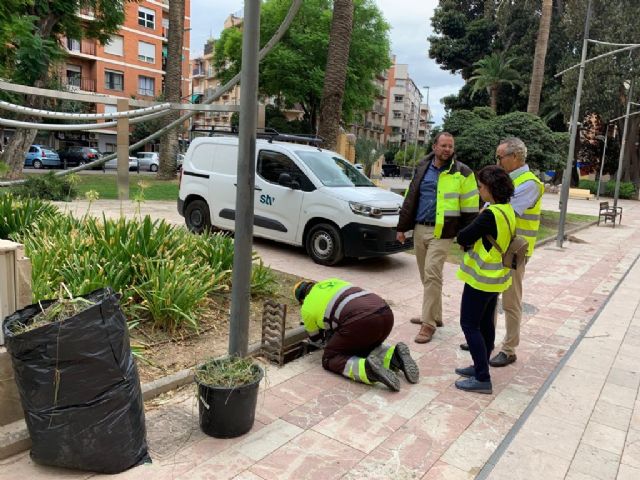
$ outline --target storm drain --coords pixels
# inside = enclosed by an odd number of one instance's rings
[[[316,348],[307,342],[307,336],[303,327],[299,327],[286,332],[286,318],[287,308],[285,304],[281,304],[271,300],[267,300],[264,304],[263,308],[262,325],[262,334],[260,355],[272,363],[281,366],[316,349]]]

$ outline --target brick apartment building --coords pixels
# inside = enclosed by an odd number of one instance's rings
[[[167,50],[169,0],[144,0],[125,4],[125,22],[117,33],[105,46],[94,40],[61,38],[61,42],[68,52],[68,57],[61,68],[60,81],[70,91],[89,92],[152,101],[163,92]],[[70,145],[86,145],[95,147],[104,152],[116,151],[115,130],[96,130],[87,132],[61,132],[54,135],[57,141],[48,143],[60,148]],[[190,0],[185,0],[183,60],[183,97],[188,97],[190,89],[189,54],[190,48]],[[97,104],[96,113],[115,111],[115,106]],[[92,22],[93,14],[90,10],[81,10],[80,17],[87,22]]]

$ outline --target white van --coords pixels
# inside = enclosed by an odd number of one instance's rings
[[[403,201],[402,196],[377,187],[372,182],[338,154],[315,146],[257,139],[256,156],[254,235],[298,246],[303,246],[314,261],[324,265],[334,265],[345,257],[372,257],[394,253],[412,248],[411,240],[401,244],[395,239],[399,208]],[[196,234],[212,227],[233,231],[235,226],[238,138],[229,136],[198,138],[192,141],[185,158],[181,178],[177,210],[185,219],[187,227]]]

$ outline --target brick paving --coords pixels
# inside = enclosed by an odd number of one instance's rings
[[[392,306],[397,320],[391,338],[409,344],[423,374],[417,386],[404,382],[400,393],[353,383],[323,370],[318,352],[279,368],[269,367],[259,395],[256,424],[250,433],[238,439],[223,440],[207,437],[199,431],[197,409],[191,389],[180,393],[146,414],[153,463],[109,478],[198,479],[445,479],[500,478],[591,479],[640,478],[640,405],[637,396],[640,374],[636,366],[640,341],[640,264],[634,263],[640,253],[640,203],[623,201],[625,222],[619,227],[591,227],[574,235],[586,243],[567,242],[561,251],[551,244],[538,248],[526,270],[524,301],[526,305],[517,362],[503,369],[492,369],[494,395],[475,395],[456,390],[454,368],[468,365],[471,358],[457,347],[464,340],[457,320],[462,283],[455,278],[456,265],[445,265],[444,324],[430,344],[420,345],[411,342],[418,329],[408,319],[420,311],[421,287],[414,258],[406,253],[367,261],[351,261],[331,269],[313,264],[301,250],[257,240],[256,249],[271,267],[315,279],[338,276],[383,295]],[[101,475],[36,466],[25,453],[0,462],[0,480],[17,478],[97,478]],[[181,224],[173,203],[143,203],[142,210]],[[133,208],[118,202],[99,201],[93,204],[90,211],[116,214]],[[596,214],[597,202],[571,200],[569,211]],[[544,209],[557,209],[557,195],[545,195]],[[504,335],[504,316],[499,315],[497,341]],[[73,206],[83,213],[87,206],[80,201]],[[583,339],[572,347],[588,326]]]

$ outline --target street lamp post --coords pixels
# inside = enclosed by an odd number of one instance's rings
[[[581,61],[576,96],[571,123],[571,133],[569,150],[563,178],[560,202],[560,214],[558,231],[558,235],[556,241],[556,245],[561,248],[564,240],[564,231],[571,178],[571,173],[576,144],[579,112],[580,112],[580,103],[584,78],[585,67],[588,45],[589,33],[592,9],[592,1],[589,0],[585,23]]]
[[[600,172],[598,180],[597,190],[597,194],[596,199],[600,199],[600,192],[603,173],[604,166],[607,147],[608,141],[608,131],[611,124],[607,123],[606,129],[604,137],[604,144],[601,162]]]
[[[620,150],[618,168],[616,179],[613,208],[615,212],[616,209],[619,195],[619,193],[622,171],[622,164],[624,156],[624,152],[627,139],[628,127],[630,113],[631,101],[635,80],[633,76],[632,77],[628,92],[628,96],[622,140]]]

